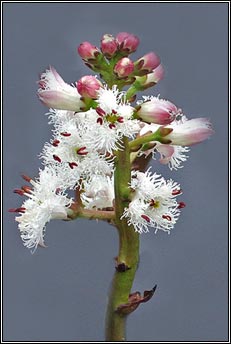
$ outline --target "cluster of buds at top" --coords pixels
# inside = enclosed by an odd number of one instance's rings
[[[81,57],[87,66],[101,75],[104,80],[109,84],[116,84],[121,88],[126,85],[134,84],[138,91],[152,86],[163,78],[163,69],[160,63],[160,58],[153,52],[151,52],[138,59],[137,61],[133,61],[128,57],[131,53],[135,52],[139,44],[139,39],[135,35],[125,32],[121,32],[114,37],[109,33],[102,36],[100,48],[97,47],[88,42],[81,43],[78,48],[78,52]],[[111,72],[111,71],[113,71],[113,76]]]

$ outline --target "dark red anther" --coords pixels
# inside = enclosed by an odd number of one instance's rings
[[[113,114],[117,114],[117,111],[113,109],[112,112]]]
[[[116,125],[112,123],[110,123],[109,126],[110,129],[112,129],[116,127]]]
[[[26,186],[22,186],[22,190],[27,193],[29,193],[33,190],[32,189],[30,186],[24,185]]]
[[[69,166],[72,170],[73,168],[78,166],[78,164],[74,162],[69,162]]]
[[[19,208],[12,208],[7,211],[12,212],[16,212],[25,213],[26,209],[27,208],[21,207]]]
[[[21,175],[24,180],[28,182],[29,182],[33,179],[32,178],[26,175],[22,175],[24,174]]]
[[[38,84],[40,87],[41,88],[44,90],[45,90],[46,86],[47,83],[43,80],[40,80],[39,82],[38,80]]]
[[[181,209],[187,206],[186,205],[184,202],[179,202],[178,205],[179,206],[176,208]]]
[[[143,214],[140,216],[149,223],[150,223],[150,219],[147,215]]]
[[[56,139],[52,142],[52,144],[55,148],[56,147],[59,145],[60,141]]]
[[[119,123],[123,123],[124,122],[124,118],[121,116],[120,117],[119,116],[117,120]]]
[[[156,203],[154,199],[151,199],[151,202],[150,200],[149,204],[152,208],[155,204]]]
[[[182,190],[180,189],[175,189],[172,191],[172,195],[176,196],[177,195],[181,194],[182,192]]]
[[[101,126],[103,123],[103,119],[99,117],[97,120],[97,124],[98,122]]]
[[[98,107],[95,109],[98,115],[102,117],[106,115],[104,114],[106,114],[104,110],[99,107]]]
[[[167,220],[170,221],[172,220],[171,216],[167,215],[162,215],[162,218]]]
[[[59,134],[63,135],[61,136],[67,137],[71,136],[71,133],[65,132],[63,132]]]
[[[61,163],[61,158],[56,155],[53,155],[54,160],[60,163]]]
[[[78,155],[87,155],[88,153],[89,152],[85,151],[86,147],[82,147],[76,150],[76,151]]]
[[[15,189],[13,192],[20,195],[20,196],[24,195],[24,191],[21,189]]]

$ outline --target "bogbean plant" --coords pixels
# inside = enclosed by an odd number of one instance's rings
[[[137,100],[138,93],[154,86],[163,78],[164,70],[159,57],[153,52],[148,53],[135,61],[130,60],[130,55],[135,52],[139,44],[139,39],[133,34],[122,32],[115,37],[106,33],[102,38],[100,49],[88,42],[81,43],[77,50],[84,63],[97,75],[85,75],[72,85],[67,84],[52,66],[43,72],[38,83],[38,96],[42,103],[49,108],[49,122],[53,127],[53,135],[51,141],[45,144],[40,157],[43,164],[35,179],[23,174],[26,184],[13,192],[26,197],[21,206],[9,210],[20,214],[16,218],[24,245],[34,252],[38,246],[45,247],[44,237],[46,224],[52,219],[75,220],[80,218],[105,220],[116,228],[119,236],[119,251],[116,259],[115,272],[110,293],[106,318],[106,341],[125,341],[125,320],[138,306],[151,298],[156,287],[143,293],[131,291],[139,257],[139,236],[152,230],[156,233],[160,230],[169,234],[175,225],[185,204],[181,199],[182,191],[180,185],[171,179],[167,180],[147,167],[150,156],[173,170],[177,170],[188,157],[189,147],[206,139],[213,133],[209,120],[204,118],[188,119],[180,108],[168,100],[162,99],[158,96],[144,96]],[[69,198],[69,190],[74,190],[75,197]]]

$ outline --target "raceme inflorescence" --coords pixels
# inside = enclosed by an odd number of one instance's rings
[[[172,180],[165,180],[160,174],[152,173],[150,168],[143,172],[137,163],[141,157],[148,160],[150,156],[173,170],[181,168],[188,157],[189,147],[206,139],[213,133],[209,120],[204,118],[187,118],[182,109],[168,100],[163,99],[158,95],[144,96],[137,100],[137,93],[154,86],[163,78],[164,70],[157,55],[151,51],[133,62],[129,57],[138,47],[139,39],[132,34],[121,32],[115,37],[106,33],[102,38],[100,49],[88,42],[81,43],[77,50],[83,61],[96,75],[85,75],[75,83],[70,85],[65,82],[52,65],[42,73],[38,82],[38,96],[42,103],[49,108],[49,122],[53,127],[51,140],[45,144],[41,154],[42,166],[36,178],[22,176],[28,184],[13,192],[26,197],[21,206],[9,210],[20,214],[16,218],[24,245],[33,251],[39,246],[44,246],[45,225],[52,219],[72,220],[81,217],[102,219],[114,224],[115,204],[115,162],[121,151],[127,151],[130,162],[130,177],[124,191],[126,203],[120,218],[127,221],[128,226],[133,226],[138,233],[148,232],[151,227],[156,231],[161,230],[170,233],[179,217],[181,210],[185,205],[182,201],[178,200],[182,193],[180,185]],[[75,190],[75,198],[69,196],[70,190]]]

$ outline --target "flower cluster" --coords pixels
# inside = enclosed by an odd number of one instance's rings
[[[130,56],[139,46],[139,39],[131,34],[122,31],[115,37],[106,33],[102,38],[100,49],[88,42],[83,42],[77,50],[84,63],[98,75],[85,75],[71,85],[64,81],[55,69],[51,66],[40,75],[38,96],[42,103],[49,108],[49,124],[53,125],[51,142],[46,143],[40,156],[44,167],[39,172],[39,177],[34,179],[24,176],[29,185],[16,189],[15,193],[28,197],[19,208],[10,209],[11,212],[19,212],[20,216],[16,217],[24,245],[31,249],[36,249],[37,245],[44,246],[44,231],[46,223],[53,219],[72,219],[84,214],[96,218],[100,212],[115,211],[114,172],[117,153],[124,150],[123,139],[129,139],[131,170],[140,155],[156,157],[159,153],[159,163],[168,164],[171,170],[180,168],[188,156],[189,146],[207,139],[213,133],[209,120],[203,118],[187,119],[182,110],[170,101],[153,96],[135,102],[137,93],[153,86],[163,78],[164,71],[159,58],[155,53],[151,52],[133,62]],[[147,232],[149,227],[163,230],[169,233],[178,219],[181,210],[186,204],[175,199],[181,194],[180,186],[172,180],[167,181],[159,175],[151,174],[150,170],[144,173],[133,169],[131,174],[129,203],[124,209],[121,219],[126,219],[128,224],[134,226],[134,231]],[[69,190],[75,190],[75,199],[71,198]],[[126,85],[127,91],[122,90]]]
[[[146,173],[135,171],[132,173],[131,187],[133,191],[133,196],[128,208],[126,208],[123,216],[128,219],[128,223],[133,225],[136,231],[140,232],[140,233],[148,231],[148,227],[152,227],[156,230],[161,229],[169,233],[178,219],[180,213],[179,209],[183,208],[186,205],[182,202],[177,202],[175,197],[182,193],[179,184],[171,180],[166,181],[164,178],[157,174],[151,174],[148,169]]]

